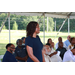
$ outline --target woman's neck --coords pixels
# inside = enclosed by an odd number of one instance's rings
[[[33,37],[36,38],[36,33],[35,34],[34,32]]]

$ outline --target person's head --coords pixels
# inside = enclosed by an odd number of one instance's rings
[[[26,30],[27,34],[26,36],[31,36],[32,37],[34,33],[38,34],[40,31],[39,24],[37,22],[33,21],[31,21],[27,26]]]
[[[71,44],[74,45],[75,45],[75,37],[72,37],[70,41]]]
[[[59,42],[58,45],[59,48],[63,48],[63,42]]]
[[[22,39],[18,39],[16,42],[17,46],[21,47],[22,45]]]
[[[50,37],[47,42],[48,43],[52,44],[50,43],[52,43],[52,39]]]
[[[47,52],[50,52],[51,50],[49,45],[44,45],[43,49],[47,50]]]
[[[68,38],[67,39],[70,41],[71,37],[70,35],[66,37]]]
[[[59,42],[62,42],[62,38],[60,36],[58,39]]]
[[[45,44],[50,46],[50,43],[47,43]]]
[[[6,47],[7,51],[10,51],[8,52],[13,53],[15,50],[15,46],[11,43],[7,44]]]
[[[54,42],[52,42],[51,45],[52,48],[54,48]]]
[[[20,39],[22,39],[22,43],[26,44],[25,43],[25,39],[27,38],[23,37]]]

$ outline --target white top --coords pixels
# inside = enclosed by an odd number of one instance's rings
[[[75,47],[70,44],[68,47],[68,50],[71,50]]]
[[[63,59],[63,62],[75,62],[75,57],[71,51],[70,48],[69,50],[65,52]]]
[[[53,51],[53,47],[52,49],[48,54],[48,55],[44,55],[46,63],[47,62],[62,62],[62,60],[60,56],[56,54],[51,57],[49,55],[52,53],[56,51],[54,49]]]
[[[58,43],[60,42],[56,43],[55,47],[57,50],[58,46]],[[67,51],[67,45],[66,47],[65,43],[63,43],[63,47],[66,48]]]

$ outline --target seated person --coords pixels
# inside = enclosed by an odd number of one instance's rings
[[[54,42],[53,43],[52,41],[51,46],[54,50]]]
[[[20,39],[18,39],[16,43],[17,45],[16,49],[15,50],[15,54],[14,54],[16,59],[21,62],[23,62],[27,61],[28,55],[26,50],[23,46],[22,48],[22,40]]]
[[[71,44],[70,42],[71,36],[69,36],[71,35],[67,36],[67,40],[64,42],[67,47]]]
[[[58,56],[56,51],[52,51],[49,45],[49,43],[47,43],[43,48],[44,52],[44,56],[45,62],[61,62],[62,60],[60,56]]]
[[[63,44],[63,47],[66,48],[67,51],[67,45],[66,47],[65,43],[62,42],[62,37],[60,37],[58,38],[58,42],[57,44],[56,42],[55,48],[57,49],[58,48],[58,44],[60,42],[64,43]]]
[[[22,40],[22,44],[23,50],[24,48],[27,52],[25,44],[25,39],[27,38],[23,37],[21,38]]]
[[[68,46],[68,51],[70,48],[70,50],[74,48],[75,42],[75,38],[73,36],[70,41],[71,44]]]
[[[60,56],[62,59],[63,60],[64,53],[67,51],[66,48],[63,47],[63,42],[59,42],[58,44],[58,48],[55,50],[60,52]]]
[[[75,46],[74,48],[70,50],[69,48],[69,50],[65,52],[63,59],[63,62],[75,62]]]
[[[51,44],[52,43],[52,39],[50,37],[47,42],[47,43]]]
[[[22,47],[24,45],[25,47],[25,39],[27,38],[23,37],[21,38],[22,40]]]
[[[15,46],[12,44],[10,43],[6,45],[6,48],[7,50],[3,58],[2,62],[17,62],[17,61],[12,53],[15,51]]]

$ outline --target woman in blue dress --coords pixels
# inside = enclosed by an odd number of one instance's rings
[[[27,62],[40,62],[44,61],[44,57],[43,59],[44,55],[42,50],[43,46],[43,45],[38,35],[37,35],[40,31],[39,24],[37,22],[33,21],[31,21],[27,26],[26,30],[27,34],[26,37],[27,35],[25,42],[26,47],[27,51],[29,58],[28,56]]]

